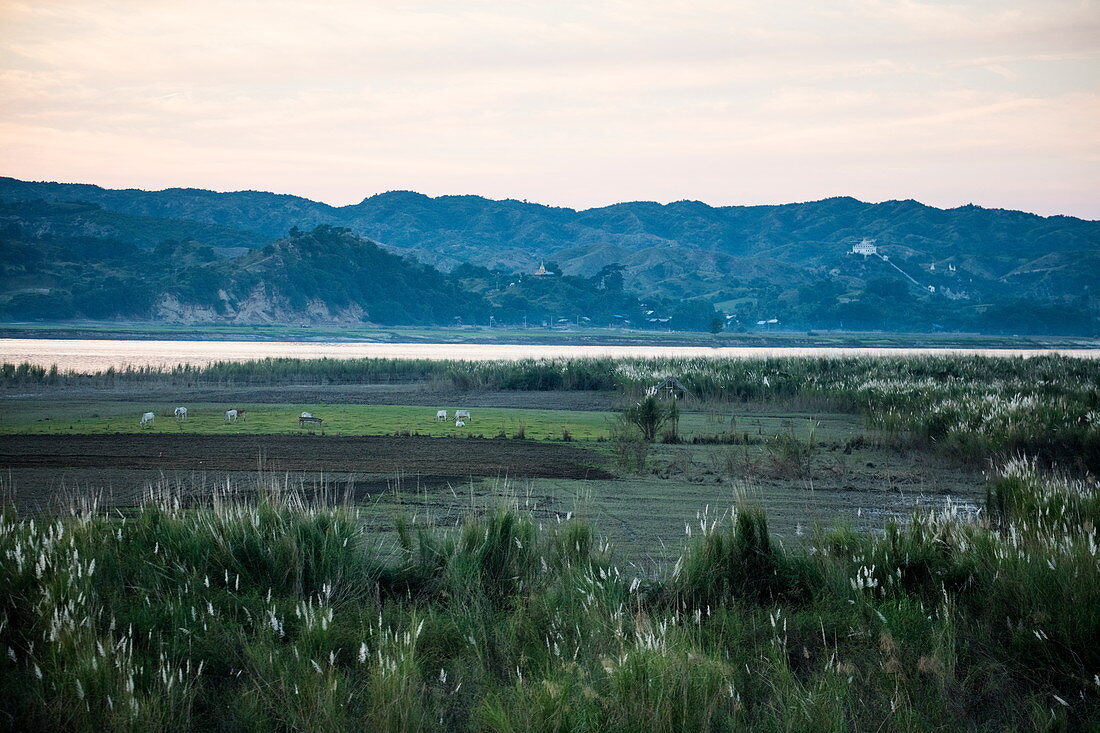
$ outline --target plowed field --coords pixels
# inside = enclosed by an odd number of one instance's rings
[[[200,472],[214,477],[223,472],[267,471],[324,474],[354,487],[357,494],[386,488],[386,477],[404,475],[406,481],[428,484],[463,481],[471,477],[594,479],[612,476],[602,466],[604,457],[592,451],[568,445],[506,439],[485,439],[369,436],[363,437],[250,435],[207,436],[169,435],[12,435],[0,437],[0,467],[10,478],[10,489],[17,504],[27,508],[44,507],[55,503],[56,494],[79,494],[81,485],[108,487],[117,503],[132,503],[146,483],[158,477]]]

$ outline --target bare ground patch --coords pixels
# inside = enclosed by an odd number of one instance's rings
[[[11,435],[0,437],[0,470],[6,472],[13,500],[19,508],[36,509],[56,505],[58,496],[105,490],[116,504],[133,504],[144,486],[161,477],[173,482],[185,476],[204,475],[212,482],[227,474],[259,471],[325,475],[332,483],[343,484],[354,497],[385,491],[388,481],[397,476],[424,485],[437,485],[479,477],[590,479],[611,478],[599,453],[570,445],[514,440],[372,436],[356,437],[252,435],[215,436],[181,435],[75,435],[71,436]]]

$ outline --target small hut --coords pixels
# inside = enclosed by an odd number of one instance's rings
[[[651,387],[647,392],[650,395],[659,397],[662,399],[673,399],[680,400],[686,398],[690,394],[687,389],[680,381],[673,377],[669,377],[658,384]]]

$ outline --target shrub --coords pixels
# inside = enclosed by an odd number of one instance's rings
[[[655,396],[648,396],[624,411],[623,418],[638,429],[646,442],[651,443],[655,440],[658,432],[662,425],[670,422],[674,425],[671,429],[675,434],[675,424],[678,419],[678,411],[675,401],[671,401],[668,405],[664,405]]]

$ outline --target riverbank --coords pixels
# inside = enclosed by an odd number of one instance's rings
[[[468,326],[452,327],[390,327],[338,325],[323,326],[264,325],[154,324],[139,322],[76,322],[72,323],[11,323],[0,325],[0,339],[172,340],[191,341],[272,341],[437,344],[563,345],[744,347],[901,348],[1049,349],[1100,349],[1100,338],[1024,335],[1005,336],[968,333],[904,333],[845,331],[761,331],[719,334],[588,327],[552,328],[522,328]]]
[[[1085,359],[1100,358],[1100,349],[1037,347],[1024,348],[895,346],[850,345],[846,346],[756,346],[721,343],[689,345],[654,343],[643,345],[613,344],[555,344],[425,343],[361,341],[266,341],[114,339],[0,339],[0,361],[4,366],[4,383],[53,382],[52,374],[110,374],[148,370],[156,372],[203,369],[222,363],[263,362],[259,371],[268,375],[273,367],[266,359],[315,361],[319,363],[349,362],[342,367],[325,366],[325,370],[337,369],[345,375],[341,379],[359,379],[364,360],[386,360],[409,378],[408,366],[419,379],[426,376],[424,362],[439,362],[443,372],[462,362],[492,362],[507,363],[527,360],[692,359],[708,360],[790,358],[798,357],[831,358],[956,356],[1034,357],[1054,354]],[[42,371],[41,379],[32,376],[26,369]]]

